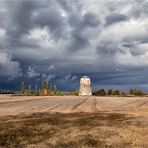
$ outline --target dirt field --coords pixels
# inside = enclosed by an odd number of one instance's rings
[[[54,97],[56,96],[48,97],[13,97],[6,95],[0,95],[0,147],[4,148],[7,147],[15,147],[23,148],[21,147],[34,148],[39,147],[46,148],[60,148],[78,148],[76,147],[85,148],[95,147],[104,148],[126,148],[148,148],[148,97],[88,97],[64,96]]]
[[[142,115],[148,115],[148,97],[94,97],[96,96],[89,97],[69,96],[49,96],[29,97],[24,96],[22,97],[18,96],[14,96],[12,97],[8,95],[1,95],[0,98],[0,116],[7,115],[17,115],[22,113],[29,114],[27,113],[44,112],[59,112],[63,113],[84,112],[96,112],[101,111],[129,113],[133,114]]]
[[[1,95],[0,98],[0,116],[7,115],[16,115],[24,113],[26,114],[38,112],[59,112],[63,113],[84,112],[93,112],[104,111],[128,113],[146,116],[148,115],[148,97],[94,97],[96,96],[89,97],[69,96],[48,96],[28,97],[24,96],[22,97],[18,96],[14,96],[12,97],[8,95]]]

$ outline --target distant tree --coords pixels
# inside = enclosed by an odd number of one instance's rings
[[[100,89],[100,90],[95,91],[94,90],[93,95],[98,96],[105,96],[106,95],[106,91],[104,89]]]
[[[52,84],[50,84],[50,93],[52,93]]]
[[[113,90],[112,95],[116,95],[116,96],[120,95],[120,91],[117,89],[115,90]]]
[[[64,94],[62,92],[58,91],[56,93],[57,96],[63,96]]]
[[[57,88],[55,84],[54,86],[54,94],[56,94],[57,90]]]
[[[26,82],[22,81],[21,86],[21,94],[24,94],[25,92],[25,83]]]
[[[45,91],[47,94],[48,86],[48,82],[45,80],[43,80],[42,83],[42,94],[45,94]]]
[[[37,83],[35,86],[35,95],[39,95],[39,91]]]
[[[140,90],[134,89],[133,94],[137,96],[143,96],[145,94]]]
[[[41,88],[39,86],[39,90],[38,88],[39,92],[40,95],[42,92]]]
[[[48,89],[48,81],[46,81],[46,87],[44,88]]]
[[[103,89],[101,89],[100,92],[101,96],[105,96],[106,95],[106,91]]]
[[[124,92],[121,92],[120,94],[121,96],[125,96],[128,95]]]
[[[134,89],[130,89],[129,93],[130,95],[141,96],[145,94],[140,90]]]
[[[46,85],[46,81],[44,79],[42,82],[42,90],[45,89]]]
[[[112,95],[112,89],[109,89],[107,93],[107,95]]]
[[[132,89],[130,89],[129,94],[133,95],[134,94],[134,90]]]
[[[32,89],[31,84],[29,84],[28,89],[28,94],[30,95],[32,93]]]
[[[79,90],[77,88],[74,92],[74,95],[78,96],[79,94]]]

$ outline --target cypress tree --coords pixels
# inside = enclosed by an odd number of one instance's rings
[[[37,95],[38,91],[38,85],[36,83],[35,88],[35,92]]]
[[[25,92],[25,83],[26,82],[22,81],[21,86],[21,94],[24,94]]]
[[[55,84],[54,86],[54,94],[56,94],[57,90],[57,88]]]
[[[45,84],[46,86],[45,81],[46,80],[43,80],[42,83],[42,94],[44,94]]]
[[[31,88],[31,83],[28,87],[28,91],[29,95],[30,95],[32,91]]]
[[[50,93],[52,93],[52,84],[50,84]]]

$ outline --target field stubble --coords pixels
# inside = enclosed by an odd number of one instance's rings
[[[71,96],[63,97],[38,97],[34,98],[30,97],[1,97],[0,102],[0,147],[24,147],[33,148],[40,147],[44,148],[49,147],[66,147],[70,148],[74,147],[107,147],[112,148],[116,147],[123,148],[130,148],[134,147],[141,148],[148,148],[148,141],[147,143],[148,136],[148,113],[147,98],[129,98],[125,97],[121,98],[111,97],[75,97]]]

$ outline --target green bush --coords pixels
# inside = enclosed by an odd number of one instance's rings
[[[120,91],[117,89],[115,90],[113,90],[112,95],[119,96],[120,95]]]
[[[112,91],[113,93],[112,89],[110,89],[107,91],[107,95],[112,95]]]
[[[143,96],[145,94],[140,90],[134,89],[130,89],[129,94],[137,96]]]
[[[75,90],[74,93],[74,95],[78,96],[79,94],[79,90]]]
[[[98,96],[106,96],[106,91],[104,89],[100,89],[100,90],[95,91],[94,90],[93,95]]]

